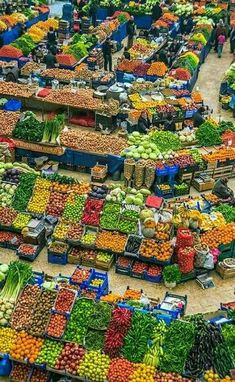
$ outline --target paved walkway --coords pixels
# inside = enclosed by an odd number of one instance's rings
[[[207,57],[204,64],[202,64],[196,84],[195,90],[197,86],[202,94],[206,106],[207,105],[214,110],[214,115],[218,117],[220,116],[227,120],[234,120],[232,116],[232,112],[223,110],[219,102],[219,92],[221,81],[223,80],[225,71],[228,69],[232,61],[232,56],[229,50],[229,41],[225,45],[223,53],[221,58],[218,58],[213,48]]]

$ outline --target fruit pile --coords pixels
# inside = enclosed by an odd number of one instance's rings
[[[55,369],[66,372],[73,375],[76,375],[80,364],[84,356],[85,352],[84,348],[81,347],[75,344],[70,343],[66,343],[62,351],[59,356],[55,365]]]
[[[170,241],[159,243],[152,239],[144,239],[141,244],[140,249],[140,255],[146,258],[151,259],[155,259],[159,261],[167,261],[171,258],[173,251],[172,245]]]
[[[49,321],[47,329],[46,334],[50,337],[58,339],[62,337],[64,333],[67,322],[67,319],[65,315],[57,313],[52,313]]]
[[[65,205],[63,216],[63,218],[67,221],[72,223],[76,223],[80,221],[82,214],[83,206],[84,208],[85,199],[83,195],[80,195],[72,193],[69,196]]]
[[[45,339],[40,352],[36,360],[37,365],[38,364],[46,364],[50,367],[54,368],[56,364],[58,358],[62,350],[64,345],[62,343],[48,339]]]
[[[80,240],[83,233],[83,227],[79,224],[71,224],[69,228],[67,234],[67,239],[69,240],[78,241]]]
[[[22,230],[23,228],[27,226],[27,225],[31,219],[31,215],[23,213],[19,213],[16,218],[13,222],[13,227],[16,229]]]
[[[12,347],[10,352],[10,356],[15,359],[20,361],[24,361],[27,357],[30,363],[31,363],[35,362],[43,344],[44,340],[40,338],[34,337],[30,335],[24,331],[21,332],[18,332],[17,337],[15,343]]]
[[[102,231],[98,233],[96,241],[96,247],[99,249],[106,250],[110,250],[113,252],[118,253],[122,253],[124,250],[126,244],[127,238],[128,237],[117,232],[103,231]]]
[[[5,327],[1,328],[0,329],[0,353],[5,354],[3,353],[8,353],[11,351],[12,347],[14,344],[17,336],[17,332],[13,329]]]
[[[76,294],[72,291],[68,289],[64,288],[61,288],[58,293],[54,308],[55,308],[56,311],[62,313],[70,313],[74,302],[75,300]]]
[[[99,381],[101,382],[106,380],[108,373],[108,371],[110,360],[108,356],[100,353],[101,352],[95,351],[90,351],[85,354],[84,358],[81,362],[78,370],[78,374],[82,377],[90,379],[90,380]]]
[[[132,373],[130,377],[129,382],[137,382],[142,380],[150,382],[154,382],[155,371],[155,367],[153,366],[148,366],[144,364],[139,364],[136,368],[136,370]]]
[[[40,289],[37,285],[27,285],[24,289],[19,298],[13,313],[11,317],[11,327],[17,330],[25,330],[29,327],[30,323],[33,313],[34,307],[40,295],[41,290]]]
[[[134,370],[134,365],[130,362],[124,359],[118,358],[116,358],[111,361],[108,374],[108,381],[113,382],[121,381],[124,382],[128,382],[130,381],[129,377],[133,374]]]
[[[218,248],[219,245],[224,244],[230,244],[234,239],[235,241],[235,227],[234,223],[229,223],[217,228],[215,228],[205,233],[201,236],[201,241],[203,244],[207,244],[209,248],[213,249],[214,248]]]
[[[66,241],[64,240],[66,240],[69,229],[69,225],[64,224],[61,220],[57,225],[54,231],[53,236],[56,240]]]
[[[56,192],[51,192],[48,205],[46,211],[47,215],[58,217],[62,216],[67,198],[67,195],[62,193]]]
[[[29,330],[30,334],[38,336],[40,336],[44,335],[49,317],[50,316],[50,312],[55,302],[57,295],[56,291],[43,290],[40,297],[37,302],[34,311],[30,324],[30,328]]]
[[[29,377],[30,372],[30,368],[28,365],[20,364],[14,364],[11,373],[11,380],[14,381],[27,382]]]
[[[88,280],[90,276],[90,270],[89,270],[82,268],[77,267],[73,273],[71,279],[71,280],[73,283],[80,284],[84,282],[84,281],[88,281]]]

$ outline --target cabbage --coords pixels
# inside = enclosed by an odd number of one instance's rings
[[[5,273],[9,272],[8,271],[8,265],[7,264],[4,264],[0,265],[0,272]]]

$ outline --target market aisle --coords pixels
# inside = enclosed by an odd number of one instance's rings
[[[225,71],[229,68],[232,60],[232,56],[230,53],[229,41],[225,45],[224,50],[220,59],[217,56],[213,49],[211,51],[207,57],[204,64],[202,65],[200,70],[198,79],[196,83],[195,88],[198,86],[200,91],[202,94],[205,104],[212,108],[215,116],[224,118],[228,120],[233,120],[231,111],[226,111],[221,109],[219,101],[219,91],[221,82],[223,79]]]
[[[64,4],[70,1],[56,1],[55,3],[49,6],[50,8],[50,17],[62,17],[62,9]]]

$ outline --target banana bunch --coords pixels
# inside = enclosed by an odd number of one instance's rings
[[[163,349],[162,347],[165,336],[166,330],[167,332],[167,327],[164,321],[160,320],[158,324],[154,330],[153,334],[153,338],[151,343],[152,344],[148,345],[148,350],[144,357],[143,361],[146,365],[151,366],[158,367],[160,363],[160,360],[163,355]]]
[[[171,229],[171,225],[169,223],[165,223],[163,224],[161,223],[156,225],[158,226],[156,227],[158,232],[167,232]]]

